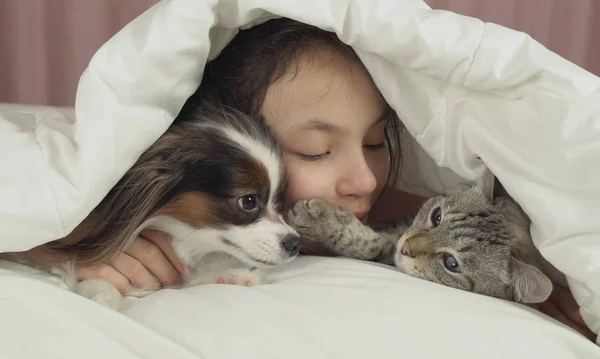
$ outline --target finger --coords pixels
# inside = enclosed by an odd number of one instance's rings
[[[114,268],[108,265],[99,265],[101,266],[89,267],[78,267],[76,270],[76,275],[79,280],[96,279],[101,279],[106,281],[112,284],[123,294],[125,294],[131,290],[130,281],[122,274]]]
[[[137,237],[135,240],[126,251],[125,253],[134,258],[156,277],[159,282],[165,285],[173,285],[181,283],[180,276],[176,268],[171,263],[163,253],[160,248],[153,243],[142,237]]]
[[[140,234],[149,241],[157,246],[177,270],[180,274],[187,274],[189,271],[175,252],[171,243],[171,237],[166,233],[158,230],[152,229],[146,229]]]
[[[583,327],[587,327],[587,326],[581,315],[579,310],[579,306],[575,300],[570,290],[559,285],[555,285],[555,290],[551,293],[550,300],[557,304],[562,311],[572,320],[579,325]]]
[[[132,284],[141,289],[151,290],[160,288],[160,283],[158,279],[151,274],[148,270],[141,262],[127,254],[123,253],[115,260],[111,264],[114,268],[129,280]]]
[[[588,329],[580,326],[566,316],[556,304],[547,300],[546,302],[538,304],[538,309],[543,313],[567,325],[581,334],[590,340],[595,341],[595,334]]]

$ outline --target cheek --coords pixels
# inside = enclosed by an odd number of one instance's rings
[[[286,210],[290,208],[297,202],[302,200],[315,199],[331,200],[334,189],[332,175],[326,170],[314,165],[305,163],[292,156],[286,156],[286,169],[289,179],[287,189],[285,195],[285,201],[284,205]]]
[[[288,187],[285,196],[285,208],[288,209],[298,201],[310,199],[320,199],[328,201],[332,203],[337,203],[336,183],[338,175],[346,169],[342,168],[337,168],[330,163],[324,166],[314,163],[307,162],[300,160],[295,155],[285,155],[286,165],[286,170],[289,177]],[[376,178],[377,186],[371,196],[372,200],[378,197],[386,183],[389,173],[389,153],[386,151],[378,151],[374,153],[366,154],[366,160],[370,170]]]
[[[387,181],[390,169],[389,160],[389,151],[378,151],[378,152],[367,155],[367,162],[370,169],[375,177],[377,181],[377,191],[376,195],[378,195],[380,190],[383,188]]]

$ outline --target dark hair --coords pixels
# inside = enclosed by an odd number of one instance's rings
[[[269,86],[280,79],[294,67],[299,56],[312,54],[324,50],[341,55],[343,59],[355,63],[364,68],[360,59],[352,48],[341,41],[336,34],[325,30],[286,18],[278,18],[239,32],[217,57],[206,65],[201,85],[186,103],[180,116],[185,117],[185,113],[194,113],[194,107],[202,106],[202,103],[219,103],[236,109],[254,118],[258,118]],[[400,136],[403,127],[394,110],[386,103],[385,113],[387,118],[386,140],[390,153],[390,167],[388,182],[397,180],[401,165]]]

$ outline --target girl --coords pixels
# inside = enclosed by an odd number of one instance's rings
[[[219,101],[253,116],[262,116],[283,146],[290,181],[285,203],[288,208],[298,200],[318,198],[341,206],[365,223],[379,220],[399,218],[414,211],[424,199],[393,189],[400,168],[399,143],[401,125],[393,110],[388,106],[354,51],[331,33],[287,19],[276,19],[240,32],[215,60],[206,66],[202,85],[184,106],[195,106],[204,101]],[[178,284],[181,274],[192,269],[183,267],[170,245],[167,234],[147,229],[118,259],[101,267],[77,269],[80,279],[101,278],[113,283],[125,293],[131,284],[145,287]],[[539,306],[541,310],[593,338],[578,313],[578,308],[569,291],[563,288],[558,288],[550,301]],[[34,249],[27,254],[39,263],[50,260]],[[306,251],[312,254],[328,254],[322,249],[306,243]]]

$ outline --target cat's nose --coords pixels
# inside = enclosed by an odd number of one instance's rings
[[[401,254],[409,257],[414,258],[411,253],[410,247],[409,245],[409,241],[407,240],[405,240],[404,243],[401,248]]]

